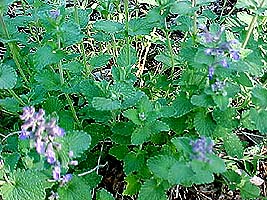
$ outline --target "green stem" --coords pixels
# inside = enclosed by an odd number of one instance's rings
[[[167,41],[168,49],[170,53],[171,59],[171,68],[172,66],[171,71],[171,78],[173,81],[174,77],[175,63],[174,58],[174,54],[172,46],[170,36],[169,38],[169,34],[166,30],[165,33]]]
[[[197,33],[197,16],[196,12],[194,12],[193,19],[193,35],[194,37]],[[193,9],[196,5],[196,0],[192,0],[192,7]]]
[[[82,128],[82,126],[77,116],[77,114],[73,105],[73,103],[71,99],[67,93],[64,93],[65,96],[69,105],[74,118],[79,128]]]
[[[242,48],[245,48],[248,42],[254,28],[255,24],[256,23],[258,18],[258,14],[254,15],[249,25],[248,31],[245,39],[242,45]],[[260,9],[263,5],[265,0],[262,0],[259,6]]]
[[[26,102],[25,104],[24,102],[12,89],[8,89],[8,92],[18,101],[21,105],[26,106]]]
[[[129,10],[128,12],[129,7],[128,0],[124,0],[124,4],[125,16],[125,21],[126,37],[127,53],[127,62],[130,66],[130,47],[129,32]]]
[[[27,84],[29,83],[28,80],[25,75],[20,64],[19,59],[19,52],[17,50],[17,45],[14,44],[14,42],[9,42],[8,44],[11,51],[11,53],[13,56],[14,61],[23,79]],[[9,34],[5,23],[1,12],[0,15],[0,23],[4,32],[4,35],[5,33],[7,39],[9,40],[10,39],[10,35]]]

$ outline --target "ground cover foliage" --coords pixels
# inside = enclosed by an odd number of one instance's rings
[[[0,64],[0,131],[1,135],[0,162],[0,192],[2,200],[41,200],[45,199],[82,200],[132,199],[145,200],[185,199],[230,199],[223,192],[238,194],[231,199],[263,199],[265,195],[265,168],[267,123],[266,54],[266,14],[267,2],[263,0],[239,0],[235,2],[208,0],[142,0],[132,1],[104,0],[79,2],[27,0],[20,1],[0,0],[0,41],[6,49]],[[213,187],[217,192],[207,193],[207,187]],[[197,192],[190,192],[186,195],[193,187]]]

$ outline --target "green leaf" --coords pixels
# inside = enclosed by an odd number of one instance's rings
[[[184,117],[177,118],[169,117],[171,118],[162,119],[162,121],[168,125],[170,129],[174,131],[177,134],[182,134],[187,127],[186,123],[186,119],[188,118]]]
[[[243,186],[239,188],[240,190],[241,195],[242,199],[250,199],[259,198],[260,196],[260,188],[255,185],[254,185],[248,181],[247,180]]]
[[[6,153],[4,154],[3,152],[2,157],[3,157],[6,169],[11,171],[15,170],[16,167],[20,158],[21,157],[19,153],[15,152],[11,154],[10,153]]]
[[[188,166],[185,163],[177,162],[170,168],[169,172],[168,179],[171,184],[181,184],[191,182],[191,178],[194,174],[193,170]]]
[[[252,101],[254,104],[263,108],[266,108],[267,106],[267,89],[260,86],[253,88],[252,93]]]
[[[249,87],[253,87],[253,86],[252,82],[247,74],[243,72],[239,72],[237,77],[236,78],[236,79],[241,85]]]
[[[40,71],[46,66],[49,65],[58,63],[61,60],[66,57],[66,54],[62,51],[59,50],[55,51],[49,46],[48,47],[47,45],[40,48],[34,53],[33,58],[34,63],[37,70]]]
[[[135,175],[131,174],[129,175],[125,178],[126,184],[127,182],[126,188],[123,192],[124,195],[130,195],[130,196],[134,195],[138,193],[141,187],[141,183],[139,181],[138,177]]]
[[[81,28],[86,28],[87,25],[89,21],[89,17],[92,13],[94,11],[90,8],[85,8],[87,9],[78,9],[79,25],[80,23]],[[73,13],[73,17],[75,20],[75,10]]]
[[[159,155],[161,156],[157,156],[150,158],[147,162],[147,164],[149,168],[154,174],[160,178],[165,179],[168,177],[169,171],[172,166],[177,162],[175,158],[174,160],[174,157],[165,155]]]
[[[113,133],[111,137],[112,141],[113,141],[119,144],[131,144],[131,136],[134,131],[135,127],[135,125],[131,122],[118,122],[120,123],[116,123],[114,127],[111,129]]]
[[[59,197],[62,199],[71,200],[80,200],[82,199],[91,200],[91,189],[86,182],[84,178],[76,176],[73,176],[73,177],[70,182],[69,182],[63,187],[59,187],[58,190]]]
[[[194,8],[192,8],[192,3],[189,1],[181,1],[177,2],[173,3],[173,4],[170,11],[171,11],[172,14],[186,15],[190,14],[188,15],[193,15],[193,14],[196,9]]]
[[[191,98],[191,102],[192,104],[197,106],[204,107],[214,106],[214,104],[213,100],[211,96],[206,94],[203,94],[199,95],[193,95]]]
[[[111,193],[104,189],[100,189],[102,190],[98,190],[96,194],[96,200],[115,200],[115,199],[112,195]]]
[[[173,103],[173,105],[172,105],[176,112],[176,117],[180,117],[188,113],[194,109],[194,107],[191,103],[186,97],[184,94],[182,94],[176,98]]]
[[[213,173],[208,170],[209,165],[208,163],[197,160],[193,160],[191,163],[192,170],[194,171],[194,175],[191,178],[192,182],[195,184],[205,184],[210,183],[214,181],[214,178]]]
[[[91,102],[92,101],[94,97],[99,97],[103,96],[103,91],[102,93],[101,89],[97,83],[96,83],[92,80],[85,80],[81,82],[79,86],[80,90],[81,93],[87,98],[88,102]]]
[[[212,114],[213,118],[216,122],[216,124],[226,128],[232,129],[236,128],[239,124],[238,120],[236,118],[236,114],[237,116],[236,110],[233,108],[228,108],[224,111],[222,111],[218,109],[215,109]]]
[[[215,103],[219,108],[219,109],[224,110],[226,110],[229,104],[229,98],[230,97],[221,95],[217,94],[219,95],[214,95],[212,96],[213,100]]]
[[[35,78],[36,81],[47,90],[50,91],[55,90],[59,90],[61,89],[61,85],[60,78],[59,74],[53,72],[49,70],[43,70],[43,71],[36,75]]]
[[[117,144],[119,145],[113,145],[113,147],[109,150],[109,154],[115,157],[119,160],[123,160],[128,153],[129,151],[127,146],[125,145]]]
[[[226,171],[226,166],[223,160],[217,156],[213,154],[209,156],[209,160],[208,164],[209,170],[211,173],[222,173]]]
[[[117,59],[117,65],[120,67],[128,69],[137,62],[137,51],[132,47],[131,46],[128,52],[127,45],[123,47],[120,51],[119,55]]]
[[[124,171],[126,175],[128,175],[133,172],[136,171],[140,170],[143,166],[144,166],[145,162],[144,154],[142,153],[137,153],[131,152],[126,155],[127,156],[123,159],[124,161]]]
[[[16,72],[11,66],[3,64],[0,64],[0,89],[11,89],[16,85],[17,79],[17,74]]]
[[[210,113],[205,113],[203,110],[202,112],[198,112],[195,116],[194,121],[194,126],[196,129],[200,134],[201,135],[208,136],[212,135],[212,134],[216,127],[216,125],[212,118]]]
[[[70,46],[82,41],[83,37],[84,39],[84,33],[83,35],[80,29],[79,25],[74,22],[68,21],[67,21],[63,23],[60,28],[60,34],[64,47]]]
[[[100,21],[96,21],[93,26],[96,30],[101,31],[108,33],[114,33],[112,34],[119,32],[123,30],[124,26],[124,25],[118,22],[110,20],[98,20]]]
[[[166,189],[163,184],[158,184],[156,180],[154,179],[149,179],[151,180],[147,180],[141,187],[140,194],[139,192],[138,200],[146,200],[150,199],[157,200],[166,200],[167,198],[167,196],[165,192]]]
[[[21,111],[23,109],[20,106],[19,102],[15,99],[13,98],[7,97],[4,99],[0,99],[0,106],[3,108],[8,111],[15,112]]]
[[[1,195],[3,199],[4,200],[16,200],[20,199],[27,200],[41,200],[45,199],[46,194],[45,191],[46,187],[47,189],[47,185],[46,181],[47,177],[40,172],[30,171],[14,171],[9,177],[9,179],[11,183],[7,183],[3,184],[0,188]]]
[[[129,119],[134,123],[137,125],[142,125],[142,122],[139,116],[138,110],[134,109],[129,109],[123,112],[123,116]]]
[[[205,49],[199,49],[196,54],[194,58],[194,60],[196,64],[197,62],[199,67],[199,63],[204,64],[209,66],[213,64],[214,60],[213,56],[208,55],[205,53]]]
[[[48,98],[47,98],[43,105],[42,104],[43,109],[47,112],[46,113],[52,114],[54,112],[59,112],[64,106],[62,102],[58,97],[52,96]]]
[[[150,22],[145,18],[134,18],[136,19],[131,19],[129,22],[129,35],[133,36],[142,35],[149,35],[153,28],[154,28],[154,24],[150,21]]]
[[[91,143],[91,139],[90,135],[83,131],[69,131],[63,136],[65,137],[57,138],[57,139],[59,143],[60,143],[62,147],[61,151],[59,151],[59,155],[62,161],[61,165],[67,167],[69,160],[70,162],[69,153],[71,150],[73,153],[73,158],[76,158],[81,156],[83,152],[89,148]]]
[[[75,61],[71,62],[69,62],[65,64],[61,67],[63,67],[63,69],[67,70],[72,73],[74,74],[81,75],[82,73],[82,71],[84,68],[83,64],[79,62]]]
[[[236,157],[241,159],[243,156],[244,147],[243,147],[242,143],[239,138],[236,134],[232,133],[233,134],[229,134],[224,137],[224,147],[228,155],[233,156],[231,157]]]
[[[93,69],[100,68],[106,65],[107,65],[107,64],[111,58],[112,56],[109,54],[104,54],[102,53],[100,54],[90,58],[89,63]]]
[[[58,111],[57,112],[59,119],[59,125],[60,127],[64,127],[64,128],[66,131],[73,130],[75,126],[75,118],[74,120],[73,115],[71,111],[66,110],[62,109],[64,110]]]
[[[119,100],[115,100],[109,99],[102,97],[94,97],[92,103],[93,106],[96,110],[105,111],[117,110],[121,108],[121,104]]]
[[[267,116],[267,111],[263,110],[257,111],[256,109],[252,108],[250,111],[250,118],[253,123],[255,123],[257,129],[262,133],[267,133],[267,120],[266,122]]]

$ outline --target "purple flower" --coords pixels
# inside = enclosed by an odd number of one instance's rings
[[[230,56],[235,60],[239,60],[240,59],[239,52],[240,51],[235,50],[231,50],[230,52]]]
[[[202,136],[201,138],[191,142],[193,154],[192,157],[194,159],[200,160],[205,162],[208,161],[207,156],[207,154],[211,154],[214,145],[212,141],[207,141],[207,139],[206,138]]]
[[[29,106],[23,108],[23,113],[24,114],[20,115],[20,119],[23,120],[27,121],[28,120],[33,117],[33,116],[35,112],[35,108],[33,106],[27,107]]]
[[[60,15],[60,10],[52,10],[48,13],[50,13],[51,18],[55,19],[59,17]]]
[[[214,70],[215,72],[214,67],[210,66],[212,67],[209,67],[208,74],[209,79],[211,80],[213,78],[214,72]]]
[[[72,160],[72,162],[71,160],[69,164],[75,166],[76,166],[78,165],[78,161],[76,160]]]
[[[61,184],[63,185],[69,182],[72,178],[72,174],[67,174],[62,177],[62,181]]]
[[[60,178],[61,169],[59,165],[56,165],[56,167],[55,165],[52,173],[53,175],[53,179],[55,180],[59,180]]]
[[[24,130],[23,129],[20,133],[19,138],[22,140],[28,139],[30,137],[31,133],[31,132]]]
[[[36,139],[35,144],[36,149],[37,153],[42,154],[44,154],[45,150],[45,144],[40,137]]]
[[[74,155],[73,151],[69,151],[69,158],[72,158]]]
[[[221,62],[222,66],[226,68],[229,68],[229,65],[226,58],[224,58]]]
[[[223,90],[225,86],[225,82],[221,81],[220,81],[217,79],[214,84],[211,85],[211,88],[213,92],[222,91]]]
[[[59,127],[60,126],[56,126],[52,128],[50,132],[51,135],[60,136],[58,137],[63,137],[65,133],[64,129]]]
[[[212,55],[212,54],[214,50],[215,49],[209,48],[208,48],[205,50],[205,54],[208,55]]]
[[[47,146],[46,152],[45,153],[47,160],[48,163],[51,164],[55,163],[56,161],[56,157],[53,147],[52,143],[50,142]]]

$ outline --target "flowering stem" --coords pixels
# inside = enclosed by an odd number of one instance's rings
[[[27,84],[29,83],[28,80],[25,75],[22,69],[21,65],[19,61],[19,53],[17,49],[18,48],[17,45],[16,46],[14,42],[8,42],[8,45],[10,49],[11,53],[13,56],[14,61],[23,79]],[[0,13],[0,23],[5,35],[8,40],[10,40],[10,36],[7,28],[3,18],[2,13]]]
[[[254,15],[249,25],[248,31],[245,39],[242,45],[242,48],[245,48],[248,42],[254,28],[255,24],[256,23],[258,18],[258,14]],[[265,0],[262,0],[259,6],[260,9],[263,5]]]

